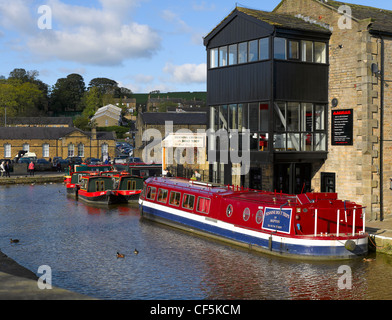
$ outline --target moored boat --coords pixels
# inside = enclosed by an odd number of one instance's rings
[[[80,187],[80,183],[83,176],[93,175],[97,175],[98,173],[88,171],[84,172],[83,171],[81,172],[73,172],[70,177],[69,181],[68,181],[64,184],[66,184],[67,195],[78,197],[78,191]]]
[[[130,203],[134,202],[138,200],[141,192],[142,192],[144,179],[141,177],[121,174],[117,176],[113,176],[114,184],[113,189],[111,193],[111,203]]]
[[[367,254],[368,246],[368,237],[365,231],[365,211],[363,207],[353,202],[339,200],[336,193],[309,193],[297,195],[292,195],[270,192],[243,189],[175,178],[166,178],[159,177],[146,179],[143,190],[139,200],[139,205],[142,217],[213,238],[222,240],[254,250],[266,252],[277,255],[291,257],[299,257],[311,259],[346,259],[360,257]]]
[[[78,199],[82,200],[86,202],[100,204],[110,204],[110,195],[113,188],[113,182],[112,177],[108,176],[94,175],[86,175],[81,178],[80,187],[78,194]]]

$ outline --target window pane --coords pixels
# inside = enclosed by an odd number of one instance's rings
[[[314,151],[326,151],[326,134],[322,133],[318,133],[314,134]]]
[[[311,41],[303,41],[301,42],[302,46],[302,61],[307,62],[313,62],[313,42]]]
[[[300,151],[300,134],[298,133],[287,133],[287,150],[294,151]]]
[[[241,131],[242,131],[243,125],[243,106],[242,104],[238,104],[237,110],[238,114],[238,130]]]
[[[305,131],[309,132],[313,131],[313,104],[309,103],[304,103],[302,104],[301,131]]]
[[[274,134],[274,142],[273,140],[274,148],[275,150],[282,151],[286,150],[286,134]]]
[[[239,114],[241,109],[242,110],[242,114],[241,118],[242,124],[242,130],[248,129],[248,104],[239,104],[238,106],[239,108],[239,112],[238,110]],[[240,127],[240,122],[239,125]]]
[[[220,113],[219,118],[219,128],[227,130],[228,128],[228,106],[226,105],[221,105],[219,109]]]
[[[220,67],[225,66],[227,66],[227,46],[223,46],[225,47],[220,47],[219,50],[219,65]]]
[[[299,42],[295,41],[289,41],[289,59],[299,59]]]
[[[287,108],[287,115],[286,119],[287,131],[299,131],[299,105],[298,103],[288,103]]]
[[[316,105],[315,108],[315,129],[318,130],[325,130],[325,106],[323,105]]]
[[[233,65],[237,64],[237,54],[238,56],[237,48],[237,44],[234,44],[229,46],[229,65]]]
[[[258,103],[253,103],[249,104],[249,128],[251,132],[254,132],[259,130],[258,127],[258,116],[259,118],[258,111],[259,107]]]
[[[259,125],[260,131],[268,132],[269,124],[269,105],[264,103],[260,103],[259,106]]]
[[[247,61],[247,49],[248,47],[247,42],[242,42],[244,43],[240,43],[238,48],[239,52],[238,59],[238,63],[246,63]]]
[[[215,48],[210,50],[210,68],[214,68],[218,67],[218,48]]]
[[[249,56],[248,61],[250,62],[257,61],[258,59],[258,40],[254,40],[249,42]]]
[[[230,106],[229,104],[230,116],[230,129],[237,129],[237,105],[235,104],[231,104]]]
[[[274,115],[275,131],[286,131],[286,118],[285,103],[275,103],[274,108]]]
[[[302,133],[302,143],[301,150],[304,151],[313,151],[313,149],[312,145],[313,141],[312,137],[313,137],[311,133]]]
[[[315,62],[318,63],[326,63],[326,45],[325,43],[315,42],[314,46],[315,50]]]
[[[260,60],[264,60],[269,59],[269,38],[264,38],[259,40],[259,58]]]
[[[275,37],[277,38],[274,38],[274,58],[277,59],[286,59],[286,40],[287,39]]]

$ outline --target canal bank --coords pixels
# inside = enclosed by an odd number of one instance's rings
[[[40,289],[38,286],[38,277],[31,271],[23,267],[0,251],[0,300],[89,300],[93,299],[87,296],[56,287],[52,287],[51,289]]]
[[[50,172],[36,172],[33,176],[28,174],[13,174],[9,177],[0,177],[0,185],[8,185],[21,184],[44,183],[56,183],[64,181],[64,172],[54,172],[48,171]]]
[[[379,253],[383,253],[387,254],[392,255],[392,219],[386,219],[383,221],[375,220],[366,222],[366,231],[369,235],[369,245],[370,249]]]

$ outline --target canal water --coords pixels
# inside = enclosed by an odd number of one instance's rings
[[[339,262],[314,262],[285,259],[252,252],[140,219],[138,209],[127,205],[106,207],[91,206],[67,197],[64,184],[0,186],[0,249],[7,255],[25,267],[40,275],[37,270],[42,264],[52,267],[52,285],[101,299],[301,299],[392,299],[392,257],[381,254],[370,256],[371,261],[359,260]],[[19,244],[10,244],[10,238],[19,238]],[[123,259],[116,258],[117,251],[126,255]],[[140,253],[134,254],[135,247]]]

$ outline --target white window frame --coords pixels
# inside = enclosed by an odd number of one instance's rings
[[[48,143],[44,143],[42,146],[42,152],[43,158],[49,158],[50,152],[49,145]]]
[[[12,155],[11,148],[11,144],[7,143],[5,144],[4,145],[4,157],[7,158],[11,158],[11,153]]]

